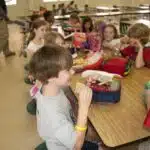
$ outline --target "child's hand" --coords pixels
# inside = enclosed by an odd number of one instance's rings
[[[124,37],[120,38],[120,40],[122,44],[126,44],[129,43],[129,38],[126,34]]]
[[[79,107],[85,110],[88,110],[91,103],[92,97],[92,91],[89,87],[84,85],[80,90],[79,93]]]
[[[130,45],[140,49],[143,49],[143,47],[140,41],[141,40],[136,39],[132,39],[130,42]]]

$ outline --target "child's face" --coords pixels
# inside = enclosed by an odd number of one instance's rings
[[[45,35],[47,30],[47,26],[45,25],[46,26],[42,26],[37,29],[34,30],[37,37],[40,38],[44,38]]]
[[[86,22],[84,26],[85,26],[85,29],[89,29],[91,27],[91,23],[90,22]]]
[[[108,41],[112,41],[113,40],[115,35],[114,30],[114,29],[110,27],[106,27],[104,31],[104,40]]]
[[[66,70],[63,70],[59,72],[58,77],[57,79],[56,77],[56,82],[59,87],[65,87],[70,85],[71,78],[71,74],[73,74],[72,71],[72,69],[68,70],[70,71]]]

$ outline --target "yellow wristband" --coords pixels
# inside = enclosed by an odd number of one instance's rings
[[[79,131],[83,132],[87,130],[87,127],[80,127],[76,125],[75,128],[78,132]]]

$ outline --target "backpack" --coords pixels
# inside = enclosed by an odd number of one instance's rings
[[[104,60],[104,61],[101,67],[102,70],[107,72],[112,73],[118,74],[122,76],[126,76],[130,73],[132,65],[132,61],[131,60],[127,58],[118,57],[114,57],[107,60]]]

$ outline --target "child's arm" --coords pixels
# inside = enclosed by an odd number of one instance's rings
[[[140,48],[138,54],[136,58],[135,63],[136,68],[140,68],[144,66],[145,64],[144,60],[143,59],[143,48],[144,47]]]
[[[126,34],[125,36],[120,38],[121,45],[122,44],[129,44],[129,38]]]
[[[77,124],[74,126],[73,122],[67,119],[65,114],[63,113],[62,113],[59,109],[57,113],[53,114],[52,123],[53,121],[53,128],[57,129],[56,130],[54,134],[59,141],[67,148],[73,150],[81,150],[82,146],[83,145],[86,132],[87,124],[87,120],[88,112],[92,97],[92,90],[85,86],[81,88],[80,87],[79,98],[79,102],[78,100],[79,107],[77,120]],[[56,124],[56,128],[55,126]],[[51,118],[50,119],[51,121]]]
[[[83,128],[87,127],[87,119],[89,107],[91,103],[92,96],[92,92],[91,89],[85,86],[81,88],[79,94],[79,108],[78,112],[77,125],[75,126]],[[81,149],[84,142],[84,141],[86,130],[85,131],[81,131],[77,129],[76,130],[76,142],[74,148],[74,150],[79,150]]]
[[[138,47],[138,53],[136,58],[135,63],[136,68],[140,68],[144,66],[145,64],[143,57],[143,47],[138,39],[137,41],[136,39],[136,44],[135,42],[137,49]]]

